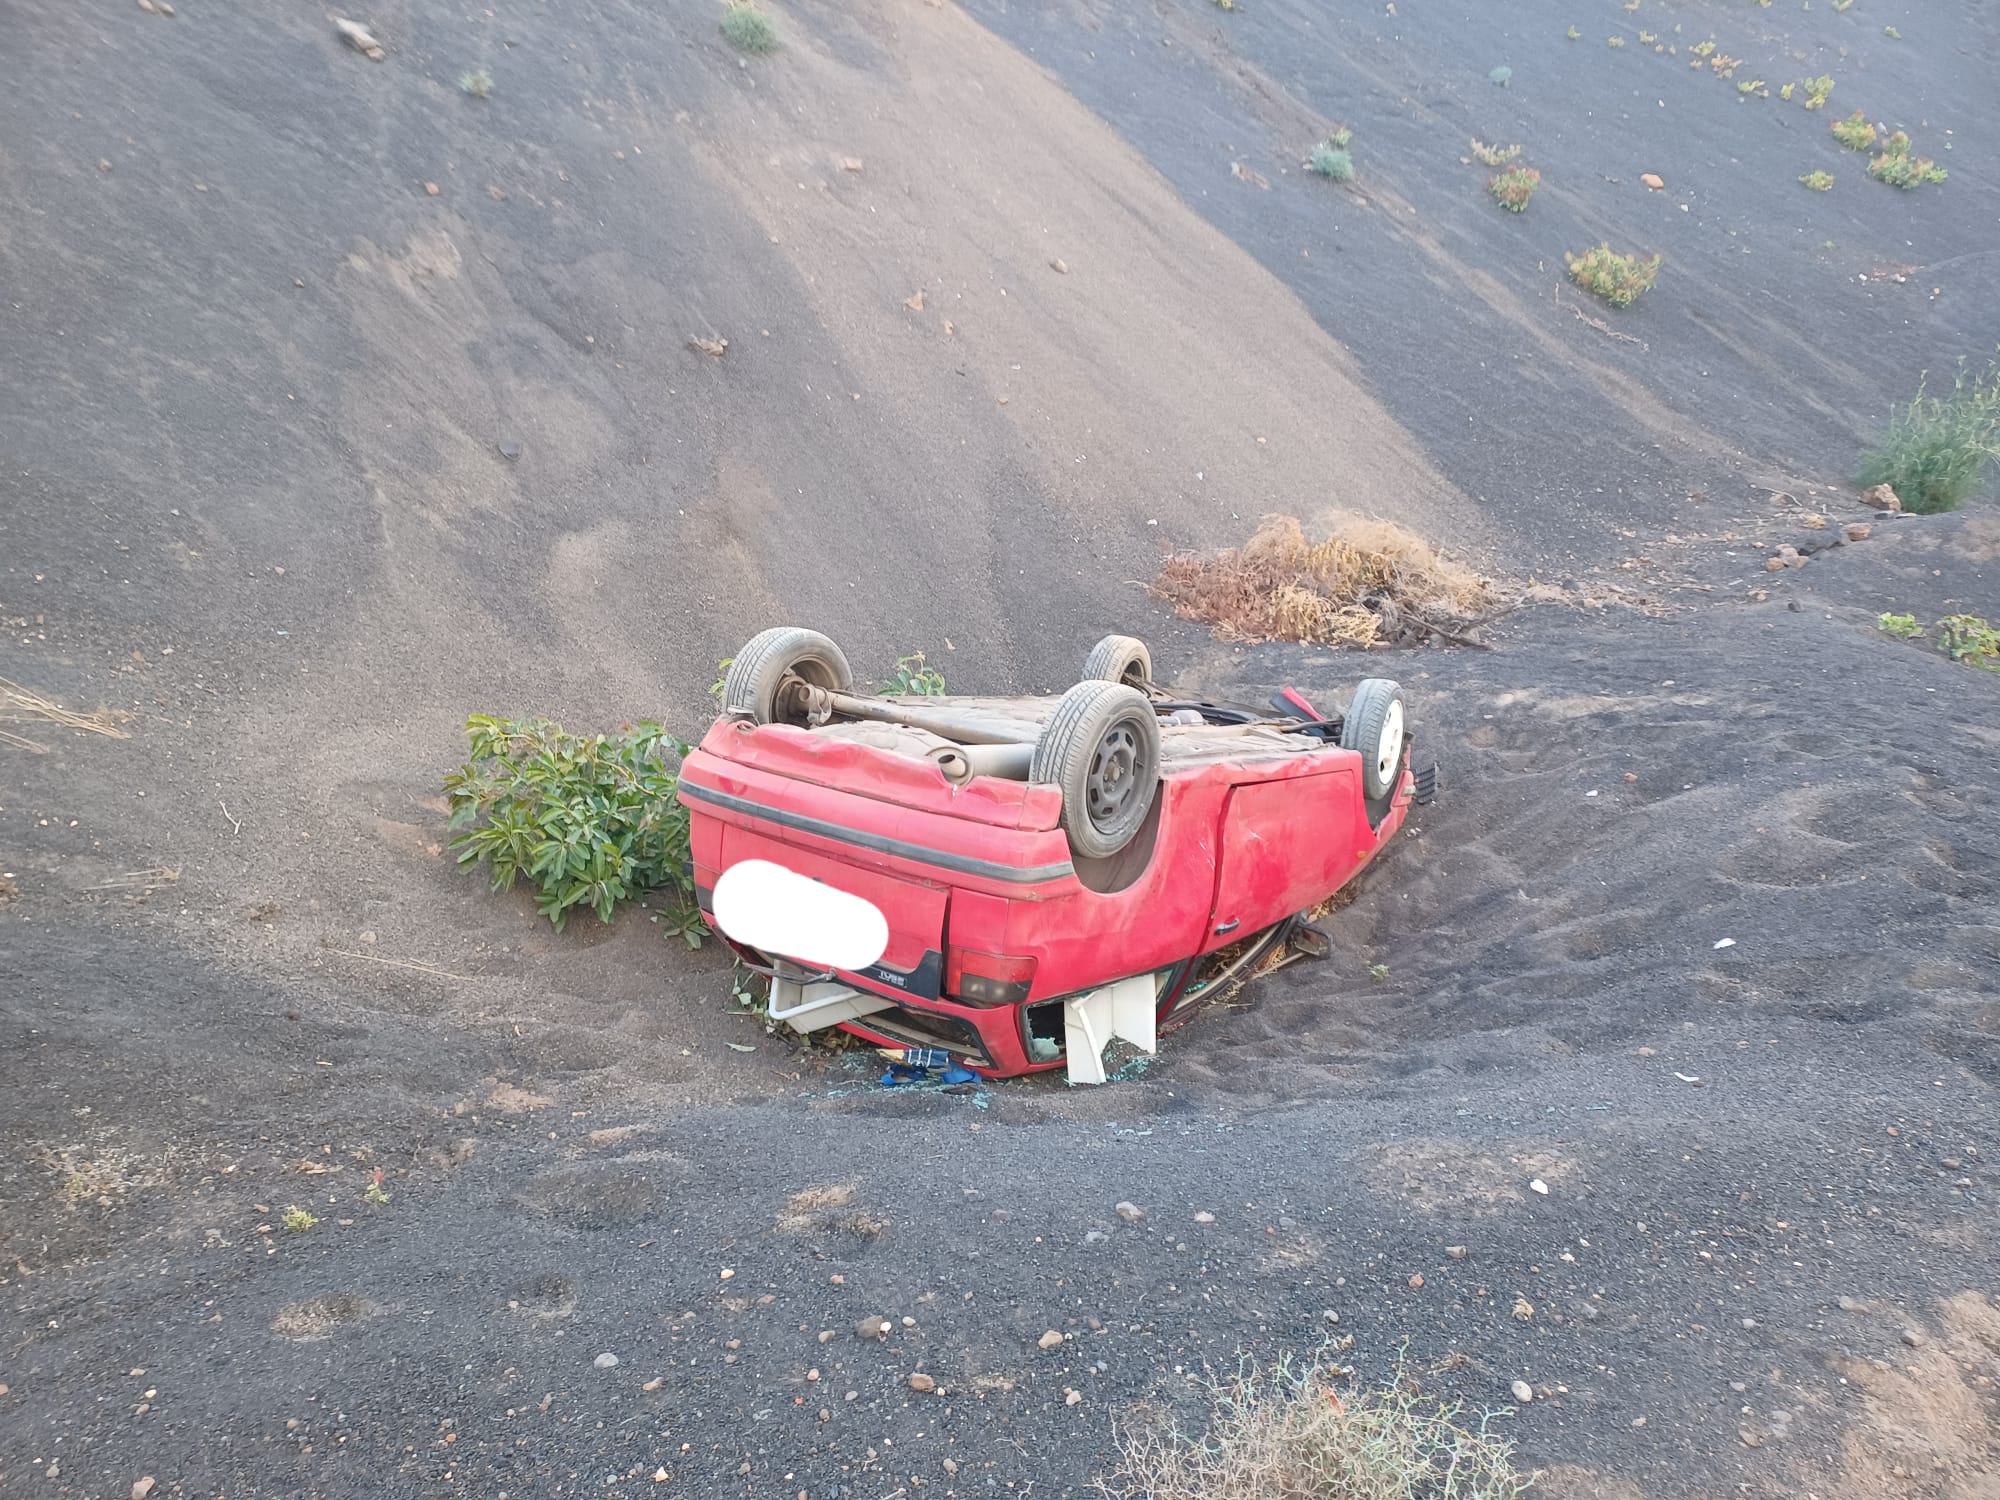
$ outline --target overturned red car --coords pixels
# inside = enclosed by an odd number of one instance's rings
[[[1325,718],[1289,688],[1265,712],[1179,699],[1153,683],[1148,648],[1131,637],[1109,636],[1088,653],[1079,682],[1059,697],[861,696],[840,648],[815,631],[783,627],[758,634],[730,664],[721,717],[682,765],[679,796],[689,809],[695,881],[703,908],[745,962],[771,980],[771,1015],[801,1031],[836,1025],[887,1047],[938,1049],[983,1075],[1008,1076],[1067,1065],[1072,1082],[1102,1082],[1104,1049],[1116,1037],[1150,1052],[1159,1032],[1199,999],[1274,958],[1326,951],[1306,916],[1364,868],[1401,826],[1407,807],[1434,794],[1437,768],[1411,769],[1412,736],[1400,687],[1386,678],[1361,681],[1344,712]]]

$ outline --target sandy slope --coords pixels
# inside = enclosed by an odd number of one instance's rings
[[[434,1494],[447,1464],[478,1489],[552,1490],[672,1465],[689,1494],[883,1493],[900,1450],[1047,1493],[1075,1492],[1105,1457],[1111,1413],[1144,1396],[1186,1397],[1179,1369],[1316,1338],[1334,1300],[1370,1374],[1407,1338],[1448,1387],[1484,1402],[1518,1372],[1559,1394],[1518,1428],[1531,1453],[1661,1493],[1977,1483],[1987,1459],[1986,1310],[1952,1298],[1990,1284],[1995,810],[1988,779],[1997,685],[1870,631],[1876,610],[1987,607],[1996,596],[1991,521],[1911,522],[1771,581],[1743,539],[1779,524],[1738,497],[1634,520],[1579,486],[1559,491],[1568,530],[1513,525],[1520,454],[1416,440],[1370,395],[1395,321],[1424,328],[1422,301],[1384,302],[1354,324],[1372,379],[1328,332],[1323,282],[1289,290],[1057,82],[950,6],[788,10],[783,54],[742,67],[707,15],[610,4],[468,18],[412,4],[376,19],[391,56],[371,65],[308,16],[28,12],[0,76],[0,251],[32,291],[0,308],[10,378],[0,389],[0,675],[134,712],[129,741],[52,736],[52,754],[0,761],[0,1036],[1,1486],[60,1462],[76,1493],[106,1493],[142,1474],[233,1493]],[[778,615],[829,627],[869,672],[921,645],[966,689],[1058,685],[1105,628],[1138,626],[1186,681],[1233,692],[1288,677],[1333,699],[1362,663],[1227,649],[1158,616],[1137,587],[1162,545],[1233,542],[1261,510],[1381,511],[1521,571],[1571,551],[1674,594],[1665,614],[1517,616],[1493,653],[1382,658],[1417,694],[1453,788],[1338,917],[1338,951],[1182,1031],[1143,1083],[1089,1095],[1009,1087],[975,1103],[881,1094],[856,1065],[796,1055],[729,1010],[714,955],[687,962],[638,920],[556,936],[443,861],[435,785],[473,708],[698,723],[715,659]],[[847,1181],[887,1230],[779,1225],[791,1192]],[[1915,1392],[1960,1417],[1935,1470],[1894,1457]],[[846,1331],[870,1307],[919,1319],[907,1342],[855,1355]],[[1183,1227],[1219,1182],[1229,1238],[1196,1256]],[[320,1230],[259,1235],[285,1203],[328,1197]],[[904,1395],[912,1360],[944,1373],[945,1409]],[[1053,1324],[1099,1346],[1036,1361],[1032,1341]],[[363,1170],[381,1165],[394,1212],[357,1206]],[[128,1367],[169,1396],[99,1401]],[[148,894],[100,888],[149,866],[180,872]],[[1125,1196],[1156,1208],[1130,1235],[1107,1212]],[[484,102],[452,84],[479,63],[498,81]],[[1551,1306],[1538,1324],[1505,1316],[1516,1290]],[[1936,1332],[1920,1359],[1896,1341],[1904,1319]],[[1562,431],[1561,390],[1526,413]]]

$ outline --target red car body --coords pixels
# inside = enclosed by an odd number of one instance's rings
[[[1415,787],[1406,756],[1385,806],[1364,800],[1361,755],[1337,746],[1166,764],[1147,825],[1126,850],[1103,861],[1074,860],[1061,826],[1057,788],[979,775],[956,786],[924,760],[795,727],[724,719],[715,724],[681,767],[680,796],[689,809],[695,882],[705,910],[721,873],[742,860],[766,860],[870,901],[888,917],[889,943],[879,963],[861,971],[834,971],[839,983],[895,1002],[891,1008],[845,1023],[845,1029],[884,1046],[943,1047],[979,1073],[1003,1077],[1060,1066],[1061,1000],[1131,976],[1157,974],[1159,1014],[1164,1020],[1199,959],[1313,908],[1360,872],[1400,828]],[[759,967],[782,957],[737,947]]]

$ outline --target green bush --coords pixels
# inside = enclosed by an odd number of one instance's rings
[[[726,39],[740,51],[761,56],[773,52],[779,45],[776,30],[769,18],[747,0],[729,0],[720,28]]]
[[[895,671],[882,688],[882,696],[943,696],[946,692],[945,678],[941,672],[926,665],[924,652],[920,651],[898,658]]]
[[[1355,169],[1350,152],[1343,147],[1334,145],[1331,141],[1324,141],[1314,147],[1308,162],[1308,169],[1314,173],[1337,183],[1347,183],[1355,177]]]
[[[1654,284],[1663,259],[1657,254],[1646,260],[1613,252],[1608,245],[1601,245],[1578,255],[1565,255],[1571,278],[1584,289],[1619,307],[1627,307]]]
[[[2000,672],[2000,632],[1984,618],[1968,614],[1956,614],[1937,620],[1938,647],[1954,661],[1989,671]],[[1900,639],[1920,639],[1926,633],[1913,616],[1884,613],[1878,617],[1878,628]]]
[[[459,865],[489,864],[493,890],[506,891],[523,876],[537,889],[536,907],[561,931],[571,910],[585,906],[608,924],[619,902],[648,891],[666,890],[674,900],[661,916],[690,947],[699,947],[706,931],[696,903],[690,870],[688,810],[676,799],[678,760],[689,748],[654,723],[640,723],[612,736],[573,736],[546,720],[519,721],[474,714],[466,723],[470,746],[468,762],[444,778]]]
[[[1820,168],[1800,176],[1797,180],[1803,185],[1814,191],[1821,192],[1829,191],[1835,182],[1834,175]]]
[[[1857,109],[1850,116],[1834,121],[1830,127],[1830,131],[1845,149],[1858,151],[1867,149],[1875,143],[1877,136],[1876,127],[1866,119],[1864,111]]]
[[[1500,205],[1517,214],[1524,212],[1540,181],[1540,171],[1531,167],[1513,167],[1493,176],[1489,181],[1489,192]]]
[[[1962,360],[1949,397],[1927,395],[1927,377],[1921,379],[1916,397],[1894,414],[1879,441],[1864,459],[1858,478],[1865,487],[1885,483],[1892,487],[1906,510],[1918,513],[1951,511],[1976,492],[1988,464],[2000,454],[2000,364],[1991,364],[1983,375],[1971,374]]]
[[[1883,153],[1872,160],[1868,169],[1869,175],[1906,191],[1928,183],[1943,182],[1949,174],[1929,159],[1912,157],[1910,153],[1911,141],[1907,133],[1898,130],[1885,139]]]

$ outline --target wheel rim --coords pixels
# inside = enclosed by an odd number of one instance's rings
[[[1403,706],[1400,701],[1392,701],[1386,714],[1377,743],[1375,765],[1378,780],[1386,785],[1400,762],[1405,736]]]
[[[1126,815],[1140,789],[1136,773],[1140,756],[1139,738],[1130,722],[1122,721],[1110,727],[1095,747],[1085,787],[1086,808],[1092,825],[1102,831],[1116,827]]]
[[[840,690],[839,676],[830,663],[807,657],[793,664],[785,673],[774,694],[772,717],[776,721],[801,726],[808,716],[804,703],[804,690],[809,687],[831,692]]]

